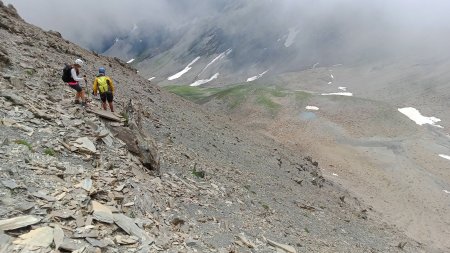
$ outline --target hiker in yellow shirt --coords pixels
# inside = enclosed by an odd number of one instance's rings
[[[102,103],[103,110],[107,110],[106,100],[108,102],[111,112],[114,112],[113,101],[114,86],[111,78],[105,75],[106,71],[104,67],[100,67],[102,68],[99,68],[99,75],[95,78],[93,86],[93,92],[94,96],[97,96],[97,91],[99,92]]]

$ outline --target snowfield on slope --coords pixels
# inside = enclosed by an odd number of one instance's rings
[[[319,110],[319,108],[315,106],[306,106],[305,109],[310,110],[315,110],[315,111]]]
[[[188,64],[183,70],[169,77],[168,78],[169,81],[174,80],[179,78],[186,73],[192,68],[191,66],[200,59],[200,57],[196,57],[193,61]]]
[[[442,154],[439,154],[440,157],[445,159],[450,160],[450,156]]]
[[[202,70],[199,75],[200,75],[209,67],[217,61],[218,61],[224,58],[230,54],[233,50],[231,49],[232,48],[228,49],[224,52],[223,52],[216,57],[209,63],[208,63],[204,69],[202,69]]]
[[[287,48],[291,46],[295,41],[295,37],[296,39],[297,35],[299,32],[296,28],[289,28],[289,33],[284,44],[285,47]]]
[[[353,93],[347,92],[339,92],[335,93],[323,93],[320,95],[325,96],[334,96],[332,95],[339,96],[353,96]]]
[[[267,70],[262,73],[258,75],[251,77],[247,79],[247,82],[251,82],[256,80],[260,78],[269,71]]]
[[[209,82],[213,80],[218,78],[219,74],[220,73],[215,73],[217,74],[214,74],[211,78],[207,79],[198,80],[191,84],[189,85],[192,86],[197,86],[208,83]]]
[[[421,114],[417,109],[411,107],[407,107],[403,108],[400,108],[397,110],[412,120],[417,124],[423,126],[421,125],[428,124],[436,127],[443,128],[442,126],[436,124],[436,123],[442,121],[438,118],[434,117],[426,117]]]
[[[128,64],[132,63],[135,59],[133,59],[135,58],[131,59],[126,63]]]

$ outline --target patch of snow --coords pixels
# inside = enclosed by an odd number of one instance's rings
[[[198,80],[195,82],[189,85],[192,86],[198,86],[209,82],[213,80],[218,78],[219,74],[220,73],[218,73],[214,74],[211,78],[208,79]]]
[[[267,70],[262,73],[256,76],[251,77],[247,79],[247,82],[251,82],[256,80],[260,78],[269,71]]]
[[[334,78],[333,74],[330,74],[331,79],[335,79]]]
[[[152,77],[147,80],[150,81],[156,78],[157,77]]]
[[[200,75],[210,66],[217,61],[220,60],[231,53],[232,51],[231,47],[230,49],[229,49],[224,52],[220,54],[216,57],[209,63],[206,66],[200,73],[199,75]]]
[[[169,77],[168,78],[169,81],[177,79],[186,73],[192,68],[191,66],[200,59],[200,57],[196,57],[193,61],[188,64],[183,70]]]
[[[117,38],[116,37],[115,42],[118,42],[119,40],[119,38]]]
[[[332,175],[338,177],[338,174],[334,173],[332,173]]]
[[[399,108],[398,111],[405,115],[419,125],[429,124],[436,127],[443,128],[442,126],[438,125],[436,125],[436,123],[441,121],[441,120],[435,117],[426,117],[422,115],[421,114],[417,109],[411,107],[408,107],[404,108]]]
[[[135,59],[134,58],[130,60],[126,63],[128,64],[132,63]]]
[[[315,106],[306,106],[305,109],[310,110],[315,110],[315,111],[319,110],[319,108]]]
[[[289,33],[284,44],[285,47],[290,47],[294,42],[296,37],[299,32],[296,28],[289,28]]]
[[[450,194],[450,191],[444,190],[443,191],[444,193],[449,194]]]
[[[337,95],[342,96],[353,96],[353,93],[347,92],[339,92],[337,93],[323,93],[320,95],[325,96]]]
[[[442,154],[439,154],[439,156],[445,159],[450,160],[450,156]]]
[[[319,64],[319,62],[318,62],[313,65],[313,69],[315,69]]]
[[[329,85],[333,83],[332,82],[328,82]]]
[[[347,87],[338,87],[338,89],[343,91],[347,91]]]

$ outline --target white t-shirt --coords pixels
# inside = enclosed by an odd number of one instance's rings
[[[77,76],[75,68],[72,68],[71,71],[71,75],[73,79],[74,80],[78,82],[81,87],[82,83],[83,82],[79,82],[84,80],[85,79]]]

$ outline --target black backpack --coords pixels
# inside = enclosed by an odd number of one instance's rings
[[[73,82],[74,81],[71,74],[72,66],[67,64],[65,64],[65,67],[63,69],[62,80],[67,83],[69,82]]]

